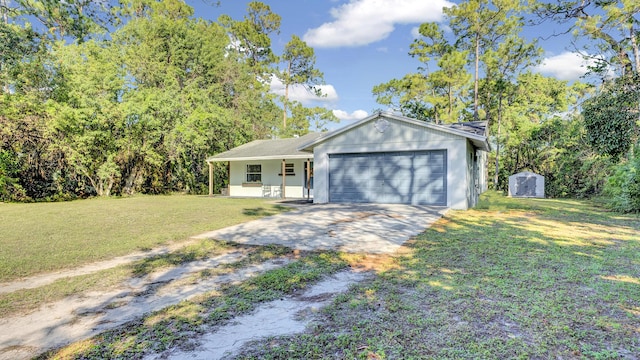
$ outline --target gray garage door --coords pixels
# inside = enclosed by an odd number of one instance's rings
[[[437,205],[446,205],[447,192],[446,183],[446,150],[435,150],[437,151],[397,152],[361,154],[331,154],[329,161],[329,202],[335,202],[403,203],[408,204]]]

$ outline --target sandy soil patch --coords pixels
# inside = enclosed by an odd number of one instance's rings
[[[261,305],[252,313],[235,318],[231,323],[209,332],[197,341],[196,349],[190,351],[170,350],[166,352],[146,357],[146,360],[168,359],[181,360],[211,360],[229,358],[239,353],[243,345],[249,342],[275,336],[288,335],[303,332],[313,320],[316,313],[330,302],[336,294],[346,291],[352,285],[366,278],[369,274],[364,272],[344,271],[328,277],[308,289],[304,293],[279,300],[272,301]]]
[[[38,310],[27,315],[17,316],[0,319],[0,360],[10,360],[28,359],[50,349],[57,348],[98,334],[106,330],[114,328],[136,318],[203,293],[218,289],[221,285],[240,282],[263,272],[283,266],[290,262],[290,258],[281,258],[239,269],[227,274],[201,279],[190,279],[191,275],[199,271],[238,261],[245,255],[241,252],[231,252],[216,257],[154,272],[142,278],[133,278],[117,289],[103,292],[97,291],[67,298],[60,301],[44,305]]]

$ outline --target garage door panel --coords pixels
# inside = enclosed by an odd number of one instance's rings
[[[441,205],[446,204],[446,193],[429,193],[431,194],[421,193],[423,194],[417,193],[419,194],[414,194],[413,200],[415,204],[422,204]]]
[[[446,150],[437,151],[401,152],[366,154],[342,154],[330,155],[329,168],[329,202],[365,202],[446,205]]]

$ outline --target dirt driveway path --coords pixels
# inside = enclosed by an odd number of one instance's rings
[[[193,275],[200,271],[239,261],[245,256],[241,251],[231,251],[216,257],[154,272],[142,278],[132,278],[114,289],[75,295],[54,303],[42,304],[39,309],[26,315],[0,318],[0,359],[27,359],[48,350],[91,337],[149,313],[197,295],[220,288],[224,284],[239,282],[266,271],[288,264],[292,258],[282,257],[236,270],[235,272],[194,281]],[[193,239],[218,239],[253,245],[278,244],[299,250],[330,249],[362,253],[392,253],[411,237],[421,232],[442,215],[447,209],[398,205],[307,205],[289,212],[199,235]],[[81,275],[141,259],[145,254],[133,254],[108,262],[92,264],[80,269],[32,278],[1,286],[5,293],[44,285],[56,279]],[[304,327],[304,323],[282,322],[275,331],[285,332]],[[310,299],[306,302],[295,300],[293,304],[301,309],[320,306],[325,303]],[[335,278],[327,280],[338,287],[325,291],[327,300],[331,294],[345,290]],[[173,250],[164,248],[145,253],[150,256]],[[244,338],[228,339],[233,344],[241,344],[246,335],[237,333]],[[242,320],[251,323],[251,316],[271,316],[259,312]],[[361,277],[346,275],[349,285]],[[180,358],[189,358],[187,354],[172,354]],[[233,349],[223,348],[221,354]]]
[[[359,253],[393,253],[407,240],[423,231],[442,216],[448,209],[444,207],[418,206],[394,204],[322,204],[302,206],[296,210],[252,221],[199,235],[194,238],[227,240],[238,243],[255,245],[278,244],[294,249],[305,250],[323,249]]]
[[[241,260],[244,255],[240,251],[228,253],[212,258],[154,272],[142,278],[133,278],[123,283],[120,287],[105,291],[96,291],[72,296],[56,302],[42,305],[39,309],[26,315],[8,317],[0,319],[0,360],[15,360],[31,358],[47,350],[60,347],[70,343],[91,337],[149,313],[177,303],[203,293],[218,289],[224,284],[240,282],[263,272],[285,265],[291,261],[289,258],[280,258],[239,269],[232,273],[194,280],[192,275],[199,271],[213,268]]]

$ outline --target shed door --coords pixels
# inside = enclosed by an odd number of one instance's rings
[[[336,202],[404,203],[409,204],[436,205],[446,205],[446,150],[437,150],[433,151],[405,152],[372,153],[366,154],[336,154],[330,155],[329,166],[329,202]]]
[[[517,183],[516,188],[516,196],[531,197],[535,197],[536,193],[536,177],[532,176],[521,176],[516,179]]]

